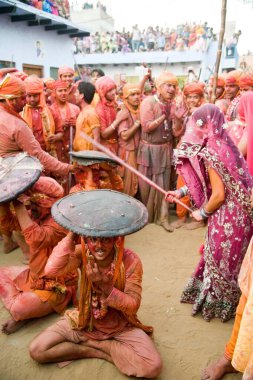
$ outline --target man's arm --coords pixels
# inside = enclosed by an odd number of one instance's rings
[[[49,276],[56,276],[63,275],[67,273],[71,272],[81,266],[81,245],[75,245],[74,236],[73,232],[69,232],[67,236],[58,243],[55,247],[47,262],[45,269],[45,274]]]
[[[44,151],[42,149],[39,143],[38,143],[29,127],[22,125],[17,131],[15,137],[17,143],[19,147],[22,151],[26,152],[30,155],[38,158],[44,167],[46,171],[52,172],[59,175],[67,175],[70,169],[70,165],[62,163]]]

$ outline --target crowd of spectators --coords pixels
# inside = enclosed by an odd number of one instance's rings
[[[45,12],[49,13],[68,19],[70,18],[70,13],[69,0],[21,0],[21,2],[25,3]]]
[[[122,32],[117,31],[113,32],[98,32],[82,39],[74,38],[75,53],[87,54],[102,53],[116,53],[120,52],[125,53],[131,52],[156,51],[165,51],[174,50],[183,51],[189,49],[205,52],[208,48],[211,41],[216,38],[212,28],[205,23],[203,24],[187,24],[189,23],[179,25],[173,29],[167,28],[165,29],[158,26],[154,28],[151,26],[141,31],[138,25],[134,25],[131,32],[127,31],[123,28]]]

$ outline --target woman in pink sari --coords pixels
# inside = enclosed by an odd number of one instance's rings
[[[209,219],[203,254],[194,273],[188,282],[181,297],[181,302],[193,304],[192,314],[202,311],[203,318],[208,321],[214,317],[218,317],[222,321],[226,321],[233,317],[240,297],[240,292],[237,281],[241,264],[253,232],[252,221],[253,217],[250,205],[250,195],[253,184],[253,180],[244,159],[224,128],[224,115],[216,105],[207,104],[200,107],[192,114],[191,123],[177,152],[176,163],[179,172],[183,177],[188,189],[182,188],[176,192],[168,192],[178,198],[188,190],[193,202],[198,209],[191,215],[197,220]]]

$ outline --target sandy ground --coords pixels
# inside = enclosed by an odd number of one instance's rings
[[[233,320],[223,324],[218,320],[214,320],[209,323],[204,321],[201,316],[191,317],[191,306],[187,304],[180,304],[179,300],[181,292],[187,280],[199,259],[198,249],[205,233],[205,227],[194,231],[177,230],[173,233],[168,233],[160,227],[150,224],[141,231],[127,238],[126,245],[137,252],[140,256],[144,265],[143,294],[142,305],[139,312],[139,316],[143,323],[152,324],[155,332],[154,336],[155,342],[163,359],[164,367],[159,379],[168,380],[199,380],[201,369],[214,360],[223,352],[224,346],[230,335],[232,328]],[[77,361],[60,370],[55,364],[47,365],[38,365],[29,356],[27,348],[29,343],[37,333],[58,319],[58,315],[52,315],[42,319],[31,321],[20,330],[9,336],[0,333],[0,345],[1,349],[0,362],[0,380],[68,380],[98,380],[127,379],[127,377],[120,374],[112,364],[98,359],[89,359]],[[0,266],[13,265],[19,265],[22,261],[21,253],[17,250],[8,255],[2,254],[0,245]],[[0,323],[8,319],[8,313],[0,303]],[[224,376],[224,380],[236,380],[241,379],[242,375],[236,374]]]

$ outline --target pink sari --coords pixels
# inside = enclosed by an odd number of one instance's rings
[[[186,286],[181,297],[181,302],[193,303],[192,312],[194,316],[200,310],[205,320],[209,320],[216,316],[225,322],[233,317],[240,297],[240,290],[237,283],[239,271],[251,237],[253,233],[252,221],[253,217],[250,205],[250,194],[253,187],[253,180],[248,170],[246,162],[225,130],[223,113],[215,105],[205,104],[193,113],[190,126],[191,130],[187,132],[177,154],[177,167],[179,172],[183,177],[193,201],[198,208],[204,205],[211,195],[211,188],[207,168],[211,167],[218,173],[224,184],[226,197],[224,203],[208,218],[208,228],[205,241],[203,254],[195,271]]]

